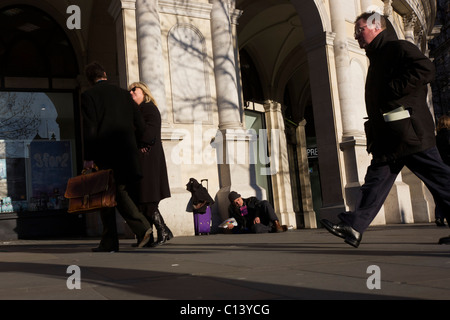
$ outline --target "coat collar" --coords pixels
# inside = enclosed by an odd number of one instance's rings
[[[389,20],[387,20],[386,23],[386,29],[377,35],[367,47],[366,50],[366,54],[369,58],[370,59],[375,56],[379,49],[381,49],[387,42],[398,40],[395,30]]]

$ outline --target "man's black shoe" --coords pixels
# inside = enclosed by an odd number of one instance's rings
[[[324,219],[322,220],[321,221],[322,225],[331,233],[336,236],[340,237],[344,239],[346,243],[356,248],[358,248],[359,245],[362,238],[361,234],[348,225],[342,222],[335,224],[325,219]]]

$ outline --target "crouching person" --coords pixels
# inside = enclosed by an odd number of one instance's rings
[[[227,229],[231,229],[233,233],[244,233],[248,232],[253,233],[283,232],[287,230],[287,226],[281,226],[272,206],[267,200],[258,200],[256,197],[242,198],[241,195],[234,191],[231,191],[228,196],[230,203],[228,210],[230,218],[234,218],[238,225],[229,224]]]

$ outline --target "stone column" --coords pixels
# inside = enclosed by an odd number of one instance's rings
[[[257,185],[254,176],[254,167],[250,163],[250,149],[256,138],[251,132],[244,130],[242,122],[242,103],[238,88],[240,83],[235,34],[237,20],[241,12],[235,9],[235,0],[212,0],[211,25],[213,55],[219,123],[219,128],[214,143],[217,153],[220,185],[220,189],[216,195],[216,201],[220,219],[225,220],[228,216],[228,208],[229,204],[228,195],[230,191],[238,191],[243,197],[256,196],[260,198],[265,198],[265,191]],[[213,228],[215,223],[213,220]]]
[[[355,118],[358,113],[353,112],[355,108],[352,89],[352,84],[350,64],[350,59],[348,51],[347,33],[345,15],[344,13],[345,5],[343,0],[335,0],[330,1],[331,21],[333,32],[335,32],[334,45],[335,65],[341,113],[342,129],[342,134],[343,138],[347,139],[351,137],[362,135],[357,125],[360,120]]]
[[[219,118],[219,130],[231,128],[233,129],[242,128],[241,117],[241,104],[238,92],[238,84],[239,82],[237,70],[237,58],[235,54],[235,26],[236,20],[234,6],[234,0],[212,0],[211,25],[214,68]]]
[[[410,14],[403,16],[404,27],[405,31],[405,40],[409,41],[415,44],[415,40],[414,31],[415,24],[417,20],[417,16],[413,13],[410,13]]]
[[[135,7],[136,0],[113,0],[109,6],[108,11],[115,21],[116,30],[117,48],[119,72],[119,83],[122,88],[127,88],[130,83],[140,80],[139,79],[138,51],[137,46]]]
[[[339,145],[341,150],[340,159],[341,166],[340,171],[344,179],[343,183],[345,192],[345,202],[349,209],[351,209],[356,193],[358,192],[363,180],[361,177],[360,171],[367,168],[360,160],[359,156],[367,157],[364,135],[358,124],[363,121],[361,113],[356,111],[364,106],[356,106],[353,97],[356,93],[352,89],[352,72],[348,48],[348,40],[343,0],[330,1],[331,19],[331,23],[335,36],[333,44],[335,59],[335,65],[340,108],[340,116],[342,120],[342,138]]]
[[[298,161],[300,188],[302,197],[301,201],[302,209],[304,217],[305,228],[317,228],[316,214],[314,210],[309,170],[307,150],[306,149],[307,144],[305,130],[306,120],[302,120],[299,124],[296,130],[296,135],[297,145],[296,149]]]
[[[392,20],[393,9],[392,4],[393,0],[383,0],[384,3],[383,14],[388,17],[388,19]]]
[[[168,121],[165,86],[165,74],[164,69],[165,61],[163,55],[160,23],[158,5],[159,0],[136,0],[136,19],[139,50],[139,60],[140,80],[146,83],[149,87],[158,105],[163,123]]]
[[[319,213],[322,220],[324,218],[338,222],[336,216],[341,212],[346,210],[345,201],[343,194],[344,183],[341,162],[341,154],[338,148],[336,135],[339,130],[338,114],[340,113],[337,107],[339,103],[336,91],[335,75],[333,71],[334,61],[333,51],[334,33],[326,32],[304,40],[303,46],[307,55],[310,72],[311,93],[314,107],[313,109],[315,126],[321,130],[316,130],[316,136],[318,149],[318,153],[327,156],[319,157],[320,177],[322,192],[322,206]]]
[[[267,143],[270,156],[270,172],[272,180],[273,190],[274,208],[280,219],[280,223],[285,224],[290,226],[297,227],[295,214],[293,206],[291,185],[289,169],[288,154],[283,115],[281,109],[281,104],[274,101],[265,101],[264,106],[268,131],[267,134],[268,141]]]

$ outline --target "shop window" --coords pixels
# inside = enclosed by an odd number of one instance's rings
[[[266,199],[273,203],[273,199],[271,179],[271,175],[266,174],[270,172],[270,163],[269,148],[267,138],[267,130],[263,105],[251,102],[247,102],[244,110],[245,118],[245,128],[256,134],[256,141],[252,143],[250,150],[251,153],[250,158],[250,162],[253,167],[252,169],[255,174],[256,184],[260,187],[265,190]]]
[[[75,127],[73,115],[73,94],[65,92],[0,92],[0,200],[2,213],[59,209],[65,209],[67,205],[64,195],[67,181],[73,175],[75,166]]]
[[[64,29],[47,13],[35,7],[26,5],[0,7],[0,214],[66,209],[67,205],[64,195],[67,180],[76,173],[76,133],[74,105],[75,91],[52,90],[52,84],[60,79],[75,79],[79,73],[76,56]],[[34,81],[43,79],[49,81]]]

